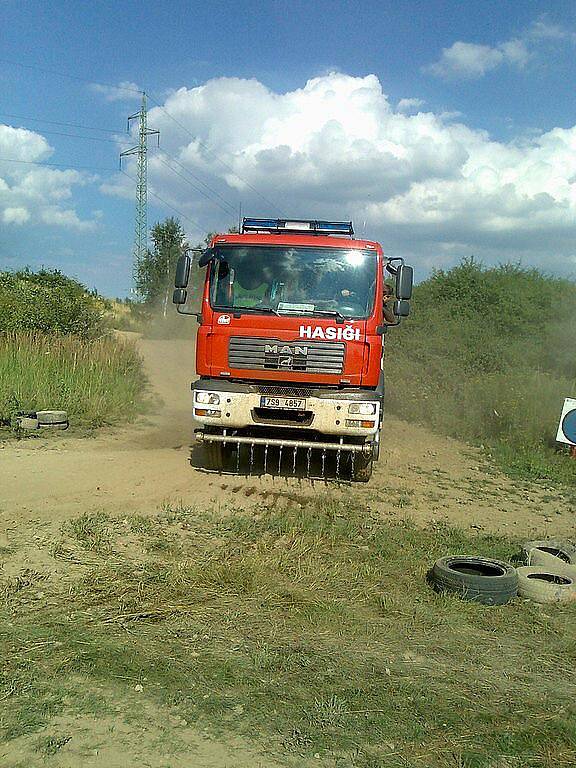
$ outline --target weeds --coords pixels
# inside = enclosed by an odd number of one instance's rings
[[[131,420],[141,407],[141,399],[145,382],[140,359],[133,345],[108,337],[92,341],[70,336],[48,336],[40,334],[9,333],[0,335],[0,424],[14,424],[16,413],[55,408],[68,411],[71,425],[90,428]]]
[[[509,265],[488,269],[470,259],[449,271],[439,271],[415,288],[412,317],[388,338],[387,364],[389,407],[403,418],[425,424],[440,432],[486,447],[493,457],[506,471],[526,479],[545,479],[572,485],[576,484],[576,464],[555,453],[555,435],[564,398],[576,394],[576,363],[573,351],[573,340],[576,334],[576,285],[568,280],[554,279],[535,270]]]
[[[88,554],[83,573],[60,592],[52,579],[41,587],[49,595],[42,611],[13,595],[7,608],[11,623],[5,624],[2,695],[7,695],[12,704],[1,720],[6,736],[34,732],[60,708],[99,712],[104,704],[93,692],[113,686],[106,702],[113,708],[137,681],[148,708],[177,714],[195,727],[252,737],[303,762],[350,767],[420,765],[426,768],[499,765],[504,754],[513,764],[568,768],[576,759],[574,732],[574,605],[541,608],[521,601],[493,609],[434,594],[425,583],[426,570],[434,558],[452,551],[511,559],[518,546],[496,536],[472,536],[447,526],[422,530],[408,523],[384,523],[367,508],[321,496],[301,506],[232,516],[181,508],[147,518],[81,519],[61,532],[79,562]],[[149,542],[161,528],[169,542],[177,535],[180,546],[167,558],[150,551]],[[92,545],[107,530],[103,547]],[[139,710],[129,715],[137,723],[142,716]]]

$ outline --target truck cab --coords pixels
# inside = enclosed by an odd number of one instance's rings
[[[354,238],[352,222],[245,218],[240,234],[217,234],[198,261],[198,267],[206,269],[199,321],[196,356],[198,380],[193,383],[193,416],[198,425],[195,437],[205,444],[212,469],[224,469],[236,451],[237,463],[242,446],[263,446],[267,458],[269,447],[281,451],[292,452],[295,467],[298,451],[304,451],[309,468],[312,451],[321,452],[323,468],[327,452],[336,452],[338,469],[345,464],[354,480],[368,480],[379,451],[384,399],[383,342],[388,326],[408,314],[412,285],[412,270],[399,259],[386,259],[378,242]],[[178,263],[174,301],[184,314],[192,259],[186,253]],[[395,298],[387,301],[386,270],[396,282]]]

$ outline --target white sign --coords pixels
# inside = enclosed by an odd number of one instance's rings
[[[566,398],[564,404],[557,433],[556,440],[566,444],[576,446],[576,399],[572,398]]]
[[[230,324],[231,320],[231,319],[230,315],[224,314],[218,317],[217,323],[221,325],[226,325]]]

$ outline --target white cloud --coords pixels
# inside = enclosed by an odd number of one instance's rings
[[[411,111],[416,110],[421,107],[425,104],[424,100],[417,98],[404,98],[399,100],[397,107],[398,111],[403,112],[407,112]]]
[[[25,224],[30,218],[30,213],[25,207],[6,207],[2,213],[2,217],[5,224]]]
[[[63,170],[35,164],[45,162],[51,157],[52,150],[45,138],[39,134],[32,131],[0,124],[0,216],[6,225],[17,225],[40,222],[79,229],[85,229],[93,226],[93,222],[81,220],[71,206],[64,202],[72,199],[74,187],[85,184],[89,178],[74,170]]]
[[[424,68],[424,72],[446,79],[477,79],[503,65],[508,65],[523,69],[535,55],[538,47],[547,42],[576,42],[576,34],[557,25],[549,23],[544,17],[533,23],[518,36],[493,46],[482,44],[458,41],[451,46],[443,49],[439,60]]]
[[[110,102],[119,101],[128,101],[142,98],[142,88],[135,83],[130,81],[122,81],[115,86],[104,84],[94,83],[90,85],[90,89],[94,92],[102,96],[105,100]]]
[[[392,107],[375,74],[358,78],[335,72],[309,80],[303,88],[286,93],[276,93],[255,80],[220,78],[191,89],[181,88],[170,95],[163,106],[180,123],[179,127],[161,109],[150,109],[149,123],[162,131],[162,147],[182,164],[176,168],[195,188],[169,170],[159,159],[171,164],[167,154],[150,155],[149,179],[154,192],[208,230],[222,229],[236,222],[233,214],[227,215],[216,206],[224,198],[235,208],[241,199],[246,214],[354,218],[357,224],[366,221],[366,232],[395,252],[457,260],[459,254],[472,252],[490,259],[523,258],[546,267],[571,270],[576,229],[576,128],[558,128],[543,134],[506,143],[492,141],[486,133],[429,111],[407,114]],[[123,195],[133,191],[133,183],[120,176],[117,183],[107,184],[106,192]]]
[[[478,78],[506,63],[514,64],[520,67],[524,66],[528,59],[528,50],[525,44],[519,40],[510,40],[496,47],[472,43],[457,41],[451,47],[443,49],[440,60],[426,68],[426,71],[436,76],[444,78],[460,78],[473,79]]]

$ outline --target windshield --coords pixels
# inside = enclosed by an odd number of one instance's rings
[[[340,314],[346,317],[367,318],[372,311],[375,291],[377,258],[375,251],[355,249],[281,246],[229,246],[217,248],[211,269],[211,305],[216,308],[299,314],[308,313]]]

